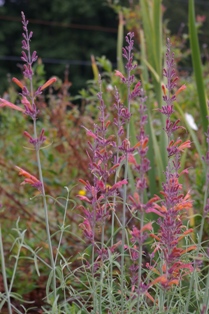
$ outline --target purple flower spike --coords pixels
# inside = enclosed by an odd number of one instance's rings
[[[178,246],[179,241],[187,235],[193,229],[189,229],[183,232],[182,212],[192,207],[192,202],[190,199],[190,195],[188,192],[185,196],[182,191],[182,186],[179,182],[179,177],[184,171],[180,173],[180,157],[183,150],[190,147],[190,141],[186,141],[182,143],[181,139],[173,140],[173,133],[180,128],[183,128],[177,124],[179,124],[179,120],[171,121],[171,116],[174,112],[174,108],[173,103],[180,92],[186,88],[185,84],[179,88],[175,94],[173,94],[173,90],[176,86],[178,78],[175,73],[174,64],[174,55],[171,50],[171,45],[169,40],[167,41],[166,62],[166,69],[164,69],[163,74],[167,79],[167,85],[162,84],[163,98],[165,104],[159,111],[166,116],[166,123],[165,130],[168,140],[167,152],[168,154],[168,165],[165,172],[166,181],[163,184],[163,191],[160,192],[164,196],[164,200],[161,200],[161,205],[157,204],[152,208],[147,210],[147,212],[154,212],[159,215],[158,224],[160,228],[158,234],[159,235],[151,235],[157,242],[156,246],[161,252],[161,259],[163,259],[163,274],[154,280],[154,282],[161,282],[161,284],[164,289],[168,289],[180,282],[180,280],[175,278],[180,278],[187,272],[193,270],[192,263],[183,263],[183,258],[184,250]],[[189,251],[193,250],[197,247],[195,245],[187,248]],[[151,257],[155,257],[153,253]]]

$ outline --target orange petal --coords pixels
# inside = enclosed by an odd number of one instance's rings
[[[182,239],[188,234],[193,232],[193,228],[191,228],[187,230],[178,238],[178,242]]]
[[[159,210],[159,211],[163,213],[167,212],[167,210],[165,206],[163,205],[161,206],[157,204],[154,204],[155,208]]]
[[[125,79],[124,75],[119,71],[117,70],[115,70],[115,75],[121,78],[121,79]]]
[[[166,88],[164,84],[162,84],[162,90],[165,97],[166,94]]]
[[[165,273],[166,271],[166,264],[164,263],[162,267],[163,272]]]
[[[150,236],[160,242],[161,241],[159,237],[154,234],[150,234]]]
[[[148,138],[146,138],[143,142],[142,146],[144,150],[146,147],[148,142]]]
[[[132,154],[129,154],[128,157],[128,161],[130,164],[137,165],[137,164],[136,160]]]
[[[139,142],[138,142],[132,147],[135,148],[136,148],[140,146],[141,144],[140,140]]]
[[[139,231],[144,232],[146,230],[150,231],[151,229],[152,231],[152,222],[150,222],[146,224],[141,228],[141,230]]]
[[[43,90],[54,83],[55,81],[56,83],[57,79],[56,77],[53,77],[47,81],[43,86],[42,84],[41,91]]]
[[[86,186],[87,184],[87,182],[86,182],[82,179],[77,180]]]
[[[174,208],[175,211],[181,211],[179,210],[189,209],[193,207],[193,205],[191,201],[186,201],[188,202],[185,202],[181,204],[179,204],[176,206]]]
[[[186,148],[190,148],[191,146],[191,142],[188,140],[186,141],[179,146],[178,149],[181,151],[185,149]]]
[[[23,169],[17,166],[14,167],[19,171],[19,175],[24,177],[28,179],[33,181],[33,183],[38,183],[39,181],[36,177],[32,175]]]
[[[13,77],[12,80],[12,81],[22,89],[24,88],[24,84],[23,86],[22,82],[20,82],[17,78]]]
[[[176,96],[182,91],[186,89],[186,85],[185,84],[183,85],[176,91],[175,96]]]
[[[198,247],[195,245],[193,245],[189,247],[184,250],[182,250],[181,255],[183,255],[183,254],[188,252],[192,250],[194,250]]]
[[[179,280],[175,279],[174,279],[170,281],[169,280],[168,286],[175,285],[173,284],[178,285],[179,284]]]
[[[105,126],[107,129],[108,127],[111,123],[111,122],[112,121],[108,120]]]
[[[156,285],[154,284],[161,282],[159,283],[163,283],[167,282],[167,279],[165,275],[161,275],[163,276],[160,276],[153,280],[150,285],[153,286],[151,285]]]
[[[154,304],[155,302],[154,298],[149,294],[151,293],[145,292],[145,294]],[[156,302],[157,302],[157,301],[156,300]]]
[[[18,106],[17,106],[14,104],[4,99],[0,98],[0,107],[9,107],[18,111],[24,112],[24,109]]]

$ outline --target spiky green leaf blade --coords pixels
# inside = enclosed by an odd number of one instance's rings
[[[206,93],[204,87],[203,76],[199,45],[198,40],[197,31],[195,23],[195,13],[194,0],[189,0],[189,33],[190,43],[192,54],[192,61],[194,70],[197,89],[199,101],[202,123],[204,131],[205,132],[207,132],[208,121],[207,120],[208,111],[207,108]]]

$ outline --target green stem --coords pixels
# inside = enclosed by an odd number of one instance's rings
[[[7,299],[8,310],[9,314],[12,314],[12,309],[10,297],[10,293],[8,288],[7,281],[6,269],[5,265],[4,254],[2,238],[1,225],[0,226],[0,247],[1,261],[2,273],[4,285],[6,295]]]
[[[55,265],[52,246],[50,230],[49,225],[48,209],[46,199],[42,170],[40,158],[40,149],[39,145],[36,145],[35,148],[36,152],[36,156],[38,167],[39,175],[39,179],[42,185],[42,193],[44,208],[45,221],[45,225],[47,236],[49,248],[49,252],[51,265],[53,274],[53,287],[54,301],[56,302],[57,298],[56,289],[56,280]],[[29,37],[27,26],[26,28],[26,38],[28,49],[28,65],[32,72],[32,64],[33,62],[31,57],[30,44],[30,35]],[[34,109],[35,103],[35,98],[34,93],[33,82],[32,77],[28,80],[30,80],[30,94],[31,104]],[[35,116],[33,119],[34,135],[34,139],[38,139],[37,133],[36,118]]]
[[[138,270],[138,288],[140,289],[141,278],[142,272],[142,258],[143,252],[142,245],[142,241],[141,239],[140,247],[139,251]],[[142,231],[144,224],[144,213],[142,210],[141,221],[140,228]],[[137,314],[141,313],[139,312],[140,298],[140,293],[138,293],[137,308]],[[141,196],[141,203],[143,203],[143,193]],[[141,230],[141,238],[142,240],[143,234],[143,233]]]
[[[56,265],[59,252],[63,236],[65,227],[66,216],[67,210],[69,199],[69,190],[66,186],[65,188],[67,189],[67,197],[64,211],[63,222],[61,228],[61,233],[57,249],[57,252],[55,257],[54,264]]]
[[[101,260],[102,264],[101,266],[100,283],[100,296],[99,300],[100,308],[100,313],[102,313],[102,300],[103,284],[103,270],[104,272],[103,267],[104,269],[103,264],[103,256],[102,254],[102,258]],[[105,230],[105,221],[103,221],[102,224],[101,241],[101,246],[102,252],[104,247]],[[104,216],[106,215],[107,201],[107,197],[105,200],[105,203]]]
[[[14,264],[12,277],[10,283],[9,289],[9,293],[11,293],[15,277],[15,276],[17,269],[19,258],[22,246],[23,246],[24,240],[24,234],[26,230],[22,233],[21,238],[21,242],[18,246],[18,250],[17,254],[15,258],[15,264]]]
[[[196,272],[193,272],[190,280],[190,284],[189,291],[187,297],[187,301],[185,305],[184,312],[184,314],[187,314],[189,308],[191,295],[194,283],[195,273]],[[198,239],[197,247],[196,256],[198,256],[201,248],[202,237],[203,233],[204,224],[205,220],[205,216],[203,216],[201,221],[200,230],[199,234]],[[204,195],[204,199],[203,212],[206,205],[209,192],[209,187],[207,187],[207,188]],[[206,299],[208,294],[208,288],[206,285],[207,289],[207,290],[205,290],[204,298],[204,302]],[[209,169],[207,169],[206,176],[206,180],[207,180]],[[207,277],[207,286],[209,283],[209,274]]]
[[[114,244],[114,238],[115,230],[114,232],[115,226],[115,212],[116,211],[112,210],[111,219],[111,248]],[[110,283],[111,287],[110,299],[111,310],[113,311],[112,305],[113,305],[112,299],[113,289],[113,266],[112,259],[111,257],[110,272]],[[115,208],[116,202],[116,194],[115,192],[113,199],[113,208]],[[114,184],[116,184],[117,180],[117,170],[115,176]],[[119,153],[117,151],[117,155],[116,159],[118,162],[119,157]],[[117,138],[119,144],[119,137],[117,134]]]
[[[159,305],[159,309],[162,314],[164,310],[165,295],[165,294],[164,290],[160,289]]]
[[[93,231],[92,248],[92,265],[91,269],[92,281],[92,286],[93,304],[93,313],[97,313],[97,294],[95,280],[94,266],[95,254],[95,239],[96,225],[95,227],[96,221],[96,209],[94,204],[93,209],[94,216],[93,219],[94,219],[93,224],[93,228],[92,233]],[[94,203],[95,205],[95,202]]]
[[[104,279],[103,272],[104,270],[102,269],[104,268],[103,265],[103,257],[102,255],[101,261],[102,265],[101,263],[100,274],[100,288],[99,303],[99,313],[102,313],[102,300],[103,284],[103,277]],[[104,221],[102,224],[101,242],[101,249],[103,249],[104,245]]]
[[[208,294],[209,290],[209,275],[207,275],[207,279],[206,284],[204,297],[203,302],[202,308],[203,306],[207,307],[205,309],[205,313],[208,313],[209,301],[209,292]]]
[[[125,183],[123,193],[123,203],[122,222],[122,238],[121,267],[121,304],[122,314],[123,314],[124,308],[124,283],[125,279],[124,268],[125,257],[124,255],[125,237],[126,231],[125,233],[126,221],[126,213],[127,193],[127,186]],[[130,70],[128,70],[128,77],[127,79],[128,83],[128,87],[127,100],[128,98],[127,104],[128,112],[130,112],[130,82],[129,84],[130,76]],[[125,168],[124,179],[127,180],[128,176],[128,155],[126,152],[125,161]],[[127,132],[126,137],[129,142],[130,132],[130,123],[128,122],[126,126],[126,127]]]
[[[113,304],[112,300],[113,292],[113,266],[112,259],[111,257],[110,272],[110,283],[111,287],[110,292],[110,299],[111,311],[113,311]],[[114,244],[115,226],[115,210],[112,210],[111,217],[111,248]],[[118,147],[121,145],[121,141],[117,131],[116,129],[117,139],[117,145]],[[116,203],[116,193],[114,193],[113,202],[113,208],[115,209],[117,204]],[[114,180],[114,184],[116,184],[118,175],[117,171],[116,171]],[[116,163],[118,163],[119,157],[119,153],[117,149],[116,158]],[[119,122],[119,111],[118,114],[118,124]]]
[[[48,210],[48,206],[47,206],[45,190],[44,185],[42,170],[40,156],[40,149],[38,148],[36,148],[36,155],[38,167],[39,175],[39,179],[42,185],[42,193],[44,208],[45,221],[45,225],[47,236],[48,243],[49,247],[49,252],[51,265],[53,273],[53,286],[54,302],[57,298],[56,287],[56,278],[55,263],[54,259],[53,252],[51,237],[49,223]],[[34,124],[34,137],[37,138],[37,132],[36,123],[36,119],[33,120]]]

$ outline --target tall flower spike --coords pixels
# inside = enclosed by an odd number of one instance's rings
[[[180,122],[179,121],[173,122],[171,120],[171,116],[174,111],[173,103],[178,93],[185,89],[184,85],[174,94],[172,96],[173,90],[176,86],[178,78],[176,76],[174,66],[174,55],[171,50],[171,45],[169,40],[167,41],[166,62],[166,69],[162,72],[167,79],[167,84],[162,86],[163,92],[163,99],[166,104],[159,111],[166,116],[166,125],[165,130],[168,140],[167,153],[168,151],[168,165],[165,174],[166,180],[163,184],[163,190],[161,193],[164,197],[162,205],[156,204],[154,208],[149,211],[154,212],[160,216],[158,220],[159,230],[158,235],[151,235],[157,241],[156,245],[161,252],[161,258],[163,262],[163,270],[164,274],[153,281],[152,285],[158,282],[166,289],[180,282],[179,277],[186,275],[186,269],[193,270],[191,263],[187,264],[183,262],[183,254],[196,248],[196,246],[188,246],[186,250],[178,247],[178,244],[181,238],[186,236],[189,232],[183,231],[182,213],[193,206],[188,193],[185,197],[182,191],[182,186],[179,182],[180,170],[180,157],[183,150],[190,147],[190,141],[182,142],[179,138],[175,141],[173,138],[173,132],[181,127],[176,125]]]
[[[30,80],[32,79],[33,74],[32,65],[38,58],[36,51],[33,52],[31,56],[30,47],[30,41],[33,35],[33,32],[28,33],[28,21],[27,21],[23,12],[21,12],[22,17],[23,31],[24,31],[22,34],[23,38],[22,42],[22,46],[23,52],[22,50],[22,55],[21,59],[25,62],[24,66],[24,70],[23,72],[24,76]],[[24,52],[27,51],[27,54]]]

